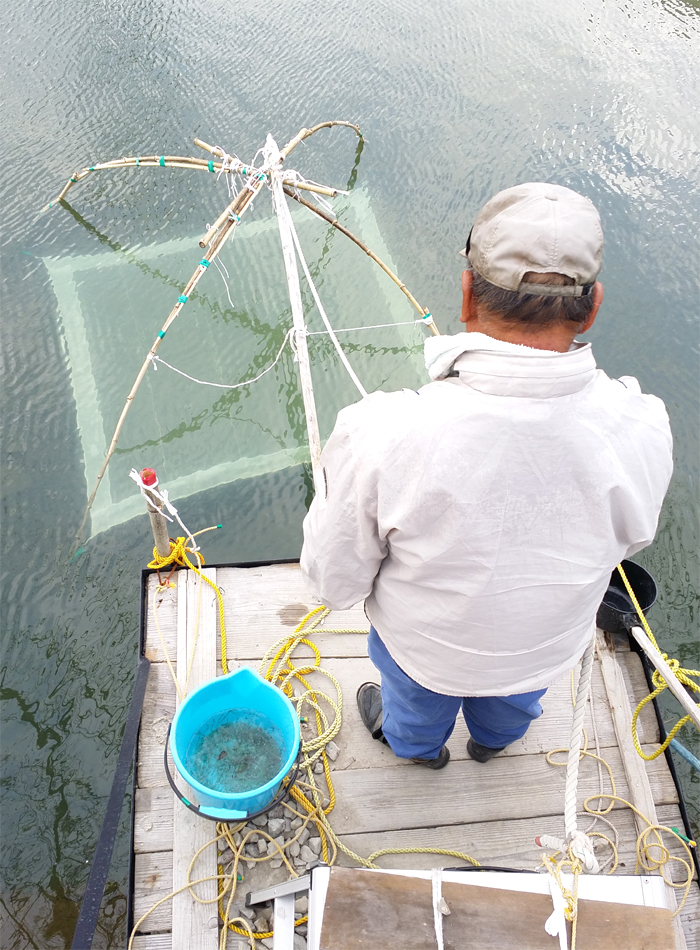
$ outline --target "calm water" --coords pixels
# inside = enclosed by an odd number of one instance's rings
[[[365,225],[380,236],[403,279],[448,333],[458,330],[460,248],[477,210],[494,192],[515,182],[546,178],[589,194],[601,211],[605,233],[605,304],[591,335],[599,364],[612,375],[632,374],[667,402],[676,441],[676,470],[655,545],[639,558],[658,578],[661,597],[650,619],[662,642],[687,666],[697,666],[699,418],[697,236],[700,213],[699,10],[698,0],[435,0],[292,2],[242,7],[219,1],[38,3],[3,6],[2,231],[2,553],[3,950],[68,947],[112,777],[134,673],[137,644],[139,571],[150,553],[146,518],[117,522],[91,540],[82,558],[70,562],[71,543],[88,494],[84,460],[101,455],[105,434],[87,425],[80,387],[91,372],[100,388],[94,401],[107,421],[118,412],[142,357],[195,262],[194,251],[164,259],[163,245],[199,236],[227,200],[212,176],[162,169],[97,174],[71,192],[71,206],[35,216],[76,168],[126,154],[192,154],[194,135],[224,145],[249,162],[269,131],[282,143],[303,126],[332,117],[358,121],[368,140],[361,154],[348,131],[325,132],[295,152],[291,165],[314,179],[355,188],[346,214],[368,207]],[[265,395],[203,401],[201,390],[182,381],[175,398],[159,399],[151,376],[135,417],[147,434],[132,431],[123,444],[138,459],[161,454],[166,468],[187,459],[192,470],[238,459],[259,436],[261,453],[292,452],[302,440],[303,418],[293,364],[286,354]],[[209,487],[182,500],[181,511],[192,528],[224,523],[204,546],[209,562],[295,556],[311,484],[302,466],[269,464],[261,474]],[[160,355],[181,351],[210,379],[227,381],[269,364],[280,344],[290,316],[258,280],[236,289],[230,306],[219,274],[209,273],[196,319],[213,329],[209,347],[189,347],[185,320],[166,339]],[[396,300],[369,269],[350,279],[351,254],[322,229],[309,237],[309,258],[337,326],[383,323]],[[372,386],[396,388],[414,377],[417,336],[356,336],[348,346]],[[127,850],[126,825],[116,850],[97,946],[123,946]],[[49,258],[61,265],[89,323],[90,360],[80,369],[68,341],[70,306],[52,281]],[[336,409],[338,372],[324,344],[312,345],[326,430]],[[700,817],[700,776],[680,767],[694,820]],[[130,490],[124,473],[114,477],[114,505]],[[103,278],[77,269],[100,256]],[[237,339],[247,347],[241,366],[228,354]],[[261,196],[254,215],[269,216],[269,197]],[[266,429],[264,410],[282,407]],[[138,264],[109,271],[108,260]],[[235,243],[224,260],[235,267]]]

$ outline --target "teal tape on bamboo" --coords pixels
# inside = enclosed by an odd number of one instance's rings
[[[208,268],[210,264],[210,263],[211,262],[206,259],[202,259],[199,263],[201,267]]]
[[[95,166],[91,166],[89,169],[89,171],[91,171],[95,170]]]
[[[212,160],[208,161],[208,168],[210,172],[214,172],[214,164]]]
[[[165,156],[161,156],[159,160],[159,163],[161,167],[165,167]]]
[[[188,298],[187,295],[181,294],[178,298],[178,302],[183,304],[187,302]]]
[[[160,332],[159,330],[158,337],[161,339],[163,339],[166,331],[162,330]]]
[[[139,167],[140,165],[140,159],[137,155],[136,160],[136,166]]]

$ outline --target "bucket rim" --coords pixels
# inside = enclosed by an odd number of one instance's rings
[[[282,691],[249,667],[240,668],[212,679],[200,686],[183,701],[173,717],[168,744],[176,767],[183,780],[196,792],[212,798],[218,798],[223,807],[230,806],[231,811],[242,806],[252,798],[259,797],[267,792],[273,792],[290,770],[298,754],[301,738],[300,722],[297,712],[290,700]],[[176,748],[176,724],[186,706],[202,691],[209,687],[216,685],[243,673],[250,674],[266,686],[276,691],[283,704],[287,709],[293,724],[294,735],[290,750],[280,769],[273,778],[263,785],[236,793],[228,793],[202,784],[188,771]]]

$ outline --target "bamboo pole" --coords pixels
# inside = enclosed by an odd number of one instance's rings
[[[204,235],[199,242],[200,248],[204,248],[210,243],[224,223],[233,216],[241,217],[238,213],[240,204],[241,206],[246,192],[240,192],[221,213]]]
[[[338,196],[339,191],[335,189],[309,182],[300,182],[290,178],[283,178],[283,183],[287,185],[333,198]],[[223,149],[217,146],[212,146],[198,138],[194,138],[194,144],[203,149],[213,154],[223,158],[226,154]],[[247,169],[254,173],[257,169],[253,167],[243,165],[243,172]]]
[[[280,151],[282,161],[284,161],[297,145],[321,129],[339,126],[347,127],[353,129],[360,139],[364,139],[359,127],[355,124],[342,120],[332,120],[320,123],[310,128],[303,128]]]
[[[116,448],[120,434],[131,405],[151,362],[168,330],[181,311],[185,302],[179,300],[172,309],[148,352],[128,395],[118,420],[113,436],[89,498],[88,503],[76,536],[76,542],[80,540],[88,516],[110,460]],[[219,233],[219,238],[209,249],[202,259],[210,263],[215,259],[237,222],[227,221]],[[200,264],[190,278],[180,296],[188,298],[207,269],[207,265]],[[249,192],[250,197],[241,211],[242,213],[265,183],[261,178],[257,184],[256,190]]]
[[[220,172],[224,162],[210,162],[206,160],[187,156],[156,155],[126,157],[92,165],[75,172],[70,178],[56,198],[49,202],[39,212],[44,213],[65,198],[66,194],[74,185],[96,171],[133,167],[171,167],[214,172]],[[348,122],[333,121],[319,124],[311,129],[302,129],[283,150],[283,158],[300,142],[321,128],[340,125],[352,128],[362,137],[358,127]],[[289,179],[284,182],[300,189],[330,197],[337,197],[338,190],[312,183],[300,182]],[[226,154],[221,147],[211,146],[196,137],[194,143],[205,150],[223,159]],[[223,168],[226,174],[236,174],[240,168]],[[256,168],[242,164],[241,168],[256,172]],[[207,245],[199,243],[203,247]]]
[[[317,215],[345,235],[366,253],[394,282],[424,319],[428,317],[427,324],[434,335],[440,335],[430,312],[422,307],[394,272],[357,237],[340,223],[337,218],[332,217],[320,208],[297,195],[290,187],[285,186],[284,190],[287,195]]]
[[[224,218],[219,230],[208,239],[209,247],[197,268],[190,278],[151,346],[132,386],[120,415],[110,444],[92,490],[75,540],[79,543],[84,527],[110,460],[116,448],[121,431],[134,398],[162,340],[211,262],[216,258],[229,236],[233,233],[241,215],[269,180],[267,174],[260,172],[218,218]],[[320,129],[338,125],[352,128],[362,140],[362,135],[358,126],[345,121],[333,120],[316,125],[310,129],[303,128],[278,154],[277,167],[281,165],[284,159],[297,145]],[[72,176],[56,200],[62,199],[72,185],[94,171],[109,168],[141,166],[141,157],[120,159],[87,168]],[[203,160],[178,156],[150,156],[144,159],[144,165],[165,167],[167,163],[183,163],[175,167],[184,167],[211,170],[210,163]],[[312,462],[320,457],[320,438],[314,440],[307,416]],[[209,146],[197,138],[196,144],[215,154],[224,153],[221,148]],[[308,359],[305,335],[301,331],[298,335],[299,348],[305,351]],[[280,201],[284,201],[282,182],[278,177],[275,182]],[[232,217],[230,209],[235,204],[237,217]],[[280,232],[284,246],[283,227],[280,218]],[[366,249],[367,253],[380,263],[378,258]],[[43,210],[50,208],[56,202],[50,202]],[[349,232],[338,225],[339,229],[351,236]],[[294,182],[294,187],[304,187],[299,183]],[[289,214],[286,202],[284,211]],[[387,273],[391,272],[382,264]],[[312,210],[319,212],[309,204]],[[293,267],[296,273],[296,261]],[[293,312],[297,306],[293,303]],[[298,292],[298,275],[296,282]],[[320,487],[316,484],[317,493]],[[298,196],[291,194],[298,200]],[[301,318],[303,326],[303,312]],[[318,430],[316,423],[316,437]]]
[[[213,168],[209,169],[209,162],[203,159],[183,156],[135,156],[96,164],[82,169],[73,174],[56,198],[49,202],[42,208],[40,213],[44,213],[62,200],[73,185],[81,181],[95,171],[99,171],[132,167],[174,167],[192,170],[221,171],[221,163],[211,162]]]

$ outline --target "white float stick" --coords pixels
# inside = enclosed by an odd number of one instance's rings
[[[366,390],[357,376],[343,350],[331,325],[314,284],[305,259],[302,250],[296,229],[289,213],[288,222],[298,257],[303,269],[306,280],[319,312],[326,327],[329,336],[341,360],[354,384],[363,398],[368,395]]]
[[[700,729],[700,707],[692,699],[661,654],[654,646],[641,626],[632,626],[630,631],[639,645],[644,651],[665,681],[668,687],[697,727]]]
[[[305,326],[297,265],[289,218],[289,211],[283,189],[281,167],[282,156],[274,140],[269,134],[263,152],[266,166],[277,165],[277,169],[271,172],[273,197],[277,216],[294,327],[294,342],[299,365],[301,389],[305,409],[311,464],[316,495],[320,498],[324,497],[323,482],[320,471],[321,443],[317,418],[306,335],[307,331]]]
[[[149,489],[158,487],[158,479],[154,470],[149,468],[144,468],[140,473],[142,493],[146,501],[146,506],[149,517],[155,546],[157,553],[161,558],[169,557],[171,549],[169,535],[168,522],[156,497]]]

